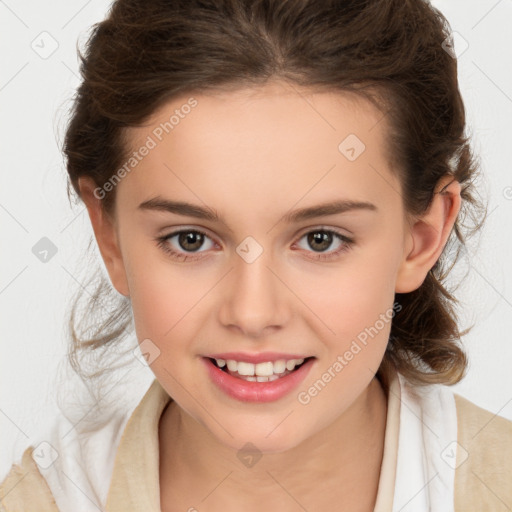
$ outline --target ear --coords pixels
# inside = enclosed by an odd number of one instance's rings
[[[421,286],[430,270],[435,264],[442,252],[451,232],[461,206],[460,183],[451,176],[443,176],[438,183],[430,206],[426,213],[412,225],[407,226],[405,256],[399,268],[396,281],[395,292],[400,293],[407,293],[415,290]]]
[[[105,213],[101,199],[95,193],[97,186],[91,178],[85,177],[79,177],[78,182],[81,196],[87,208],[99,250],[114,288],[122,295],[129,297],[129,291],[125,268],[119,244],[119,239],[115,222]]]

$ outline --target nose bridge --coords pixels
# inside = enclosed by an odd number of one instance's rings
[[[230,282],[227,290],[223,290],[221,317],[222,323],[227,326],[236,326],[246,334],[257,337],[268,327],[277,327],[283,324],[285,320],[285,287],[275,275],[272,266],[271,250],[266,250],[253,239],[249,237],[237,247],[237,253],[234,257],[234,268],[231,273]]]

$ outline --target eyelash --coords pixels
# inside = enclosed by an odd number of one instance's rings
[[[156,238],[157,246],[173,258],[181,261],[202,259],[203,255],[198,257],[188,254],[181,253],[169,247],[168,240],[182,233],[198,233],[208,238],[211,238],[204,232],[198,229],[181,229],[164,236]],[[312,233],[326,233],[334,235],[339,240],[344,243],[341,247],[333,252],[325,254],[323,253],[315,253],[317,254],[313,259],[324,261],[328,261],[351,249],[354,242],[354,240],[332,229],[317,228],[304,233],[299,239],[299,240]]]

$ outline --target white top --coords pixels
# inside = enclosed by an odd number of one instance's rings
[[[155,378],[137,406],[114,416],[108,423],[92,431],[85,432],[77,429],[64,417],[57,418],[51,428],[40,436],[40,443],[34,443],[33,457],[49,487],[61,512],[82,512],[143,510],[149,512],[160,512],[158,423],[163,410],[171,399]],[[411,386],[402,375],[395,372],[390,378],[384,448],[377,498],[374,512],[454,512],[454,491],[455,465],[452,460],[456,452],[457,430],[456,406],[453,393],[449,387],[437,384],[416,388]]]

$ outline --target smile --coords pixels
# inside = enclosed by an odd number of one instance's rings
[[[284,377],[292,372],[305,362],[305,358],[293,359],[288,360],[282,359],[274,361],[268,361],[255,364],[242,361],[237,361],[233,359],[213,359],[212,361],[219,368],[226,372],[233,377],[252,382],[270,382]]]
[[[201,357],[211,381],[217,389],[230,398],[245,402],[258,402],[263,403],[277,400],[289,394],[304,381],[315,361],[316,357],[303,357],[282,358],[283,355],[270,357],[261,354],[252,358],[254,362],[243,361],[241,356],[236,360],[234,354],[229,357]]]

